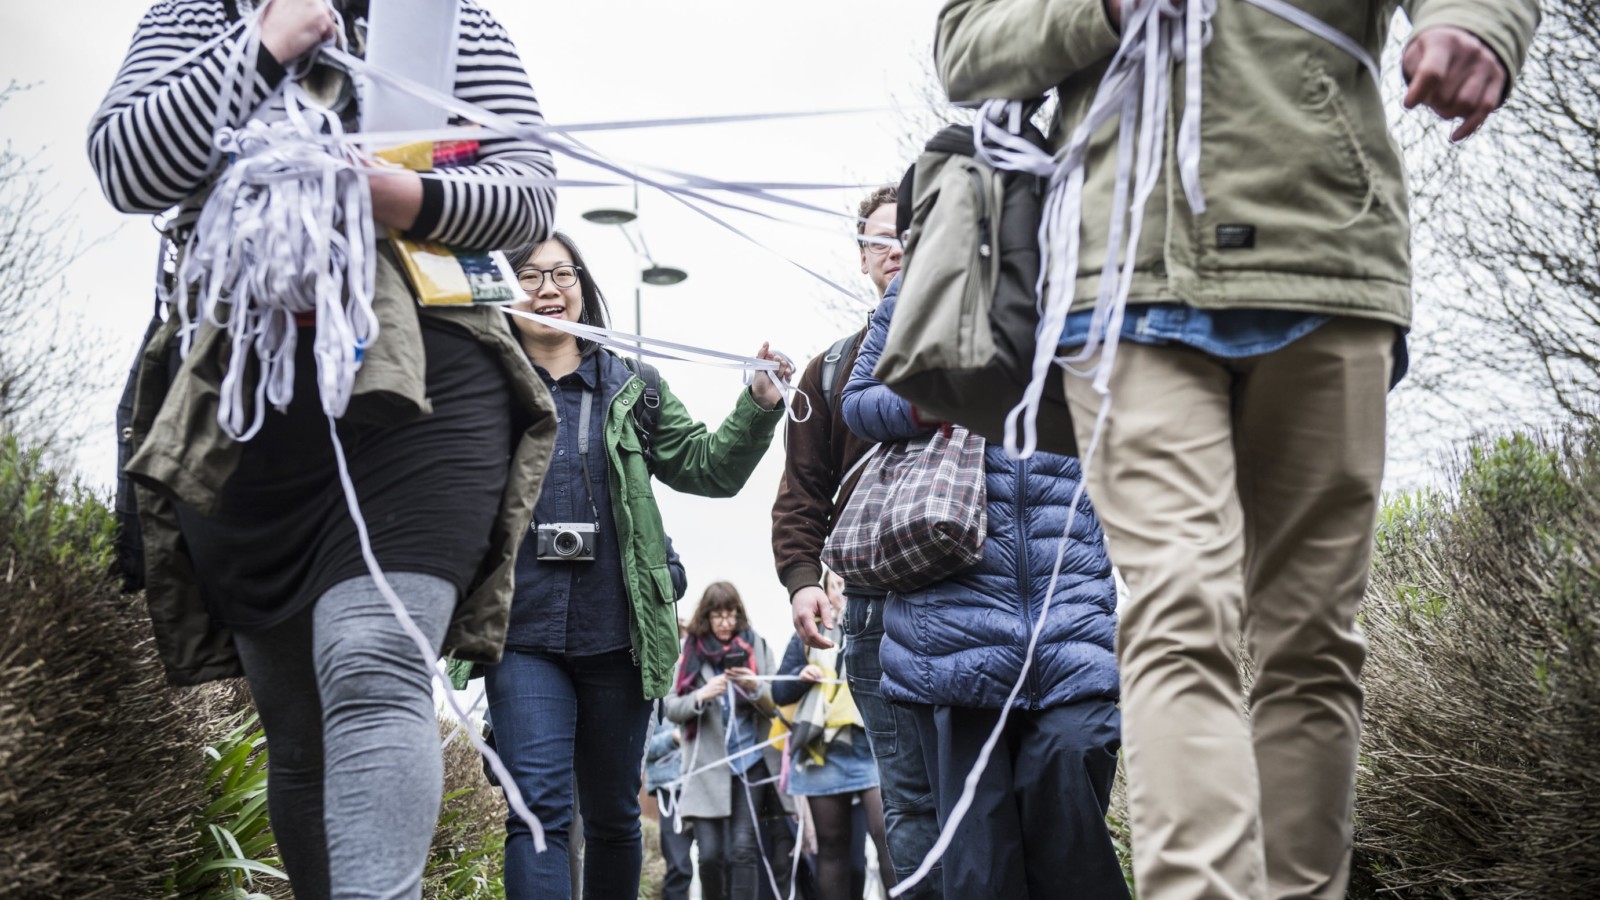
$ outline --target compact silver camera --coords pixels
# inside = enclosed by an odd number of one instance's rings
[[[542,561],[578,562],[594,560],[599,528],[593,523],[551,523],[536,525],[536,559]]]

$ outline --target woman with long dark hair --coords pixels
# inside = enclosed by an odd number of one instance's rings
[[[653,700],[670,692],[677,653],[678,630],[663,527],[653,492],[653,477],[680,491],[719,498],[737,494],[760,460],[783,413],[778,388],[764,375],[738,393],[732,412],[714,432],[693,418],[652,367],[621,357],[559,328],[517,316],[516,331],[528,359],[554,399],[561,425],[546,478],[517,557],[515,593],[504,658],[485,675],[497,746],[529,808],[542,820],[550,852],[535,854],[531,834],[519,818],[509,816],[504,885],[509,899],[569,897],[567,854],[575,780],[585,840],[584,895],[588,898],[633,898],[637,894],[642,858],[640,814],[641,759]],[[517,305],[535,316],[607,327],[606,303],[594,276],[572,239],[558,232],[515,261],[528,300]]]
[[[768,740],[775,709],[770,682],[756,677],[774,674],[773,656],[766,642],[751,627],[740,595],[733,585],[724,581],[708,585],[689,623],[675,689],[663,702],[668,718],[683,725],[682,760],[686,775],[724,758],[727,763],[687,776],[677,800],[679,816],[692,821],[700,853],[700,874],[705,900],[742,900],[757,897],[767,880],[762,861],[761,823],[788,808],[784,799],[765,782],[779,770],[777,751],[753,749]]]

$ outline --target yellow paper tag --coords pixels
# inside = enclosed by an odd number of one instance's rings
[[[453,251],[441,244],[408,240],[391,231],[391,238],[421,304],[427,306],[465,305],[474,302],[473,293],[465,272]]]

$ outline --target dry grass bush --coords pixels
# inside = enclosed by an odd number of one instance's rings
[[[195,843],[188,819],[205,804],[203,747],[210,736],[208,726],[236,700],[223,693],[168,688],[157,662],[142,601],[121,596],[108,572],[111,558],[111,516],[102,502],[62,480],[12,440],[0,441],[0,770],[0,898],[130,898],[162,896],[164,881]]]
[[[505,821],[507,806],[502,792],[488,783],[482,771],[482,759],[465,734],[456,734],[454,723],[440,722],[441,739],[454,735],[444,747],[444,800],[435,832],[424,880],[424,896],[429,900],[449,898],[496,898],[504,896],[501,880]]]
[[[1600,896],[1600,489],[1600,426],[1575,425],[1548,439],[1517,436],[1477,445],[1460,464],[1457,496],[1411,495],[1388,505],[1380,523],[1374,573],[1362,618],[1371,649],[1364,678],[1367,699],[1357,809],[1355,897],[1442,898],[1558,898]]]

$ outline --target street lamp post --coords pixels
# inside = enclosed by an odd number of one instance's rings
[[[636,334],[643,335],[642,320],[641,283],[659,286],[668,286],[680,283],[688,277],[687,272],[682,269],[658,264],[652,256],[637,223],[638,215],[637,185],[635,185],[634,209],[612,208],[595,208],[581,214],[585,220],[596,224],[617,226],[621,230],[634,254],[636,264],[641,257],[646,264],[636,275],[634,305]]]

